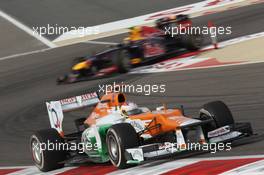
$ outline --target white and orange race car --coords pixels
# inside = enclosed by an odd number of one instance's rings
[[[192,118],[185,115],[182,106],[181,108],[167,109],[165,105],[157,108],[152,111],[146,107],[139,107],[134,103],[126,101],[126,96],[122,93],[112,93],[105,95],[100,98],[96,92],[82,95],[57,101],[46,102],[51,126],[52,128],[38,131],[31,136],[30,143],[32,155],[35,165],[42,171],[48,171],[63,167],[66,163],[75,162],[81,160],[87,160],[98,163],[102,163],[110,161],[115,166],[122,169],[142,162],[146,160],[166,155],[171,155],[175,153],[192,151],[205,145],[212,145],[216,146],[216,143],[227,143],[253,134],[250,123],[235,123],[232,114],[226,105],[220,101],[216,101],[205,104],[201,109],[198,118]],[[76,120],[77,132],[69,134],[65,134],[62,128],[62,123],[65,112],[79,109],[88,106],[94,106],[93,110],[87,118],[81,118]]]

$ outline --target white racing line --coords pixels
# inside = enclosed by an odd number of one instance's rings
[[[22,56],[32,55],[33,54],[45,52],[56,48],[45,48],[47,49],[42,49],[33,51],[27,52],[16,54],[11,55],[3,57],[0,58],[0,61],[14,58]],[[111,42],[95,41],[87,41],[82,43],[92,44],[105,45],[117,45],[118,43]]]
[[[22,30],[29,35],[38,40],[42,43],[49,47],[50,48],[43,49],[27,52],[16,54],[11,55],[3,57],[0,58],[0,61],[3,60],[14,58],[22,56],[30,55],[32,54],[44,52],[55,48],[58,46],[51,41],[40,35],[36,34],[34,34],[33,30],[6,13],[4,11],[0,10],[0,17],[1,17],[14,25],[18,28]],[[115,45],[119,43],[97,41],[87,41],[83,43],[87,43],[93,44],[110,45]]]
[[[86,41],[81,43],[95,44],[98,44],[101,45],[99,44],[104,45],[116,45],[120,43],[111,42],[97,41]]]
[[[34,54],[44,52],[52,49],[54,48],[45,48],[47,49],[43,49],[34,51],[26,52],[18,54],[15,54],[3,57],[0,58],[0,61],[9,59],[18,57],[23,56],[31,55]]]
[[[43,37],[39,35],[33,33],[33,30],[20,22],[6,13],[1,10],[0,11],[0,17],[4,18],[5,19],[17,27],[25,32],[31,36],[35,38],[50,48],[54,48],[57,46],[54,43]]]

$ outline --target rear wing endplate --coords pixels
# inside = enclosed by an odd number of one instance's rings
[[[100,101],[99,98],[98,94],[95,92],[93,93],[89,93],[78,96],[77,96],[56,101],[54,101],[46,102],[47,109],[49,117],[51,128],[53,128],[57,130],[62,136],[63,134],[62,126],[63,116],[64,118],[63,113],[66,112],[73,111],[81,108],[95,105]]]

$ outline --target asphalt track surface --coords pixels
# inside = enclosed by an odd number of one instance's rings
[[[44,1],[38,0],[27,0],[23,1],[17,0],[13,1],[5,0],[0,0],[0,9],[12,17],[13,17],[27,26],[32,29],[34,27],[47,27],[48,23],[51,26],[76,27],[86,27],[119,20],[162,10],[174,7],[181,6],[191,3],[199,2],[201,0],[178,1],[170,0],[165,2],[158,0],[153,0],[150,5],[148,1],[134,0],[136,1],[122,0],[105,1],[101,0],[94,1],[88,0],[55,0],[57,1],[49,0]],[[47,48],[46,45],[34,38],[4,19],[0,18],[0,34],[1,38],[0,45],[0,57],[24,53]],[[60,34],[56,34],[52,35],[47,35],[43,36],[51,40],[56,38]]]
[[[106,46],[87,44],[79,44],[30,55],[1,61],[0,66],[0,139],[1,143],[0,154],[0,166],[11,165],[32,165],[29,149],[29,138],[33,131],[50,127],[44,102],[50,100],[55,100],[96,90],[98,90],[98,84],[106,84],[114,82],[112,81],[134,84],[166,84],[166,92],[163,94],[152,94],[148,97],[141,94],[129,94],[127,99],[137,102],[139,105],[148,106],[152,109],[164,102],[171,104],[183,104],[186,108],[186,113],[193,116],[197,115],[200,106],[209,101],[216,100],[222,100],[226,102],[231,109],[237,121],[247,121],[251,122],[256,133],[264,133],[263,125],[264,121],[263,117],[264,101],[264,68],[264,63],[239,66],[217,68],[164,73],[137,75],[122,75],[111,78],[84,82],[68,85],[57,86],[55,82],[56,77],[64,73],[69,69],[70,61],[73,57],[82,55],[93,50],[103,49]],[[224,37],[223,40],[243,35],[247,33],[255,33],[264,29],[263,23],[264,5],[254,5],[254,6],[243,8],[206,17],[218,21],[223,24],[237,27],[231,36]],[[263,141],[260,141],[238,147],[233,148],[231,152],[222,152],[215,154],[206,154],[202,156],[224,156],[258,154],[264,154]],[[73,115],[65,119],[64,126],[69,132],[72,125],[71,120],[77,116]],[[113,41],[119,38],[112,38]]]
[[[1,35],[0,48],[1,52],[0,53],[0,57],[8,56],[10,55],[28,52],[47,48],[47,46],[35,38],[26,33],[22,30],[18,28],[14,25],[8,21],[0,17],[0,37]]]
[[[23,23],[30,27],[45,27],[49,24],[52,26],[59,25],[57,26],[72,27],[86,27],[105,23],[137,16],[159,11],[190,4],[202,1],[203,0],[190,0],[186,1],[178,0],[166,0],[166,2],[159,0],[146,1],[138,0],[111,0],[113,1],[98,0],[94,1],[94,0],[48,0],[43,1],[39,0],[23,0],[25,1],[17,0],[0,0],[0,7],[2,10],[16,18]],[[57,35],[49,35],[48,38],[53,39]]]

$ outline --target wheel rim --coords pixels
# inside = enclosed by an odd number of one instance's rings
[[[215,125],[217,124],[210,123],[206,124],[206,129],[209,131],[214,129],[218,126]],[[205,120],[212,119],[214,122],[214,118],[205,114],[203,114],[199,117],[203,120]]]
[[[108,139],[109,139],[109,149],[111,157],[115,160],[117,160],[118,156],[118,145],[116,139],[115,140],[114,136],[110,135]]]
[[[123,63],[125,68],[127,71],[130,70],[131,65],[130,64],[130,58],[129,60],[127,53],[126,55],[123,59]]]
[[[34,161],[38,164],[40,164],[42,159],[42,153],[41,146],[40,142],[36,139],[35,138],[32,142],[31,147]]]

